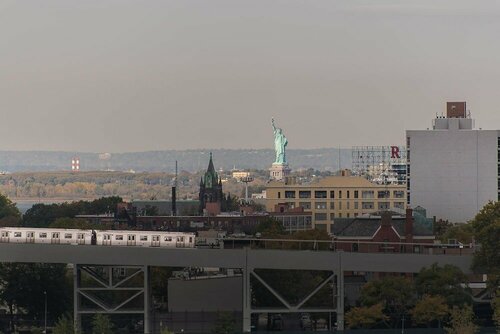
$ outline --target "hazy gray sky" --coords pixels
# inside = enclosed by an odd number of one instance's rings
[[[444,111],[446,100],[466,100],[478,127],[500,129],[500,6],[498,1],[380,0],[302,0],[198,0],[153,1],[107,0],[0,0],[0,150],[75,150],[103,152],[197,148],[271,148],[273,143],[270,117],[274,117],[289,139],[289,148],[403,144],[405,129],[426,129],[437,112]]]

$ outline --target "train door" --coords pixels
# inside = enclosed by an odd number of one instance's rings
[[[1,242],[5,242],[8,243],[9,241],[9,232],[7,231],[2,231],[0,235],[0,240]]]
[[[189,238],[188,246],[190,247],[194,247],[193,237],[191,235]]]
[[[111,245],[111,235],[109,234],[104,234],[103,237],[103,245]]]
[[[85,235],[82,233],[77,233],[77,244],[80,245],[84,245],[85,243]]]
[[[176,242],[176,247],[179,248],[184,248],[185,246],[185,238],[182,236],[178,236]]]
[[[52,236],[51,241],[52,244],[59,244],[60,242],[60,233],[58,232],[53,232],[51,236]]]
[[[132,234],[129,234],[127,237],[127,246],[135,246],[136,244],[136,236]]]
[[[96,231],[92,230],[91,235],[91,245],[97,245],[97,236]]]
[[[34,243],[35,239],[34,236],[34,232],[30,231],[26,232],[26,243]]]
[[[153,235],[152,238],[152,242],[151,246],[154,247],[159,247],[160,245],[160,236],[158,235]]]

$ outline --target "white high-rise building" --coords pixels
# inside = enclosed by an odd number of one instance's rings
[[[420,206],[426,209],[429,217],[436,216],[437,219],[444,219],[453,222],[465,222],[473,218],[488,201],[496,201],[500,199],[500,130],[488,130],[474,129],[474,120],[467,114],[465,102],[447,102],[447,116],[436,117],[431,130],[406,130],[407,144],[407,201],[412,208]]]

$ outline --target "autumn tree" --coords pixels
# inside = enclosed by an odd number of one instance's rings
[[[385,315],[383,311],[384,307],[381,303],[366,307],[355,307],[348,311],[345,315],[345,320],[348,328],[352,329],[355,328],[369,329],[374,327],[379,323],[388,321],[389,317]]]
[[[490,202],[484,206],[481,210],[475,217],[472,222],[475,238],[480,245],[479,249],[474,254],[473,268],[478,272],[484,273],[488,274],[488,278],[491,279],[491,286],[496,289],[500,282],[500,242],[498,242],[500,235],[500,201],[496,202]]]
[[[399,276],[388,276],[379,280],[373,281],[365,284],[361,290],[361,295],[360,300],[363,306],[372,306],[380,303],[384,306],[384,311],[391,319],[394,326],[398,323],[405,313],[406,314],[413,304],[415,296],[415,290],[413,284],[409,279]]]
[[[471,306],[465,305],[460,307],[455,306],[451,311],[449,327],[445,327],[447,334],[458,334],[456,333],[465,334],[473,334],[477,332],[478,328],[474,322],[474,314]]]
[[[441,323],[448,315],[450,311],[447,304],[445,299],[441,296],[435,296],[425,295],[419,300],[418,300],[414,308],[410,312],[411,315],[414,322],[419,325],[425,325],[429,326],[433,323],[437,322]]]
[[[428,295],[435,296],[442,296],[450,307],[455,306],[459,306],[465,304],[471,304],[472,300],[468,288],[465,288],[461,285],[468,282],[466,275],[457,267],[452,265],[445,265],[440,268],[437,264],[433,264],[430,268],[423,267],[416,277],[415,284],[417,292],[420,296]]]

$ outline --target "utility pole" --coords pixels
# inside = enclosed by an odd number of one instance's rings
[[[47,293],[48,292],[44,291],[45,303],[45,309],[44,326],[44,333],[46,334],[47,332]]]

